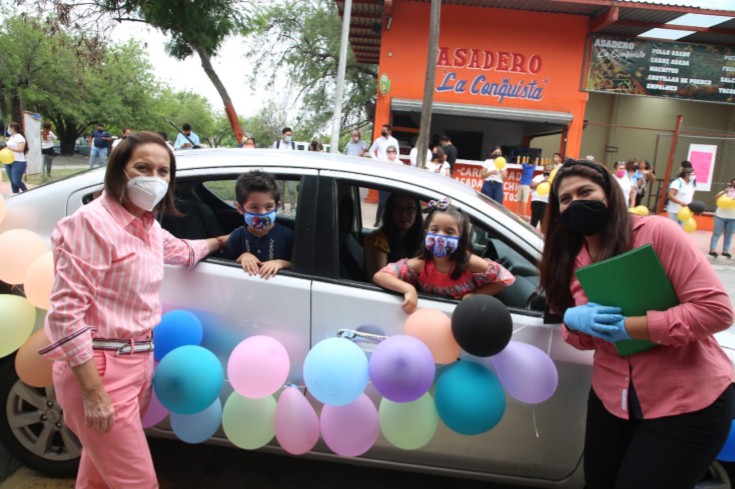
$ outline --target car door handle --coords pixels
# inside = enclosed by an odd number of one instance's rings
[[[337,334],[338,337],[345,338],[351,340],[356,343],[361,342],[366,342],[371,343],[378,344],[388,338],[388,336],[380,335],[358,331],[346,329],[340,329]]]

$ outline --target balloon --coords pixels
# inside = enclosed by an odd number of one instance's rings
[[[368,362],[365,354],[358,346],[348,339],[335,337],[322,340],[311,349],[304,360],[303,371],[304,380],[308,390],[316,399],[325,404],[336,406],[341,406],[349,404],[356,400],[364,390],[368,382]]]
[[[513,324],[511,316],[506,306],[498,299],[490,295],[478,294],[462,300],[453,312],[451,320],[451,331],[458,344],[467,352],[473,355],[482,357],[494,355],[503,350],[510,340],[513,332]]]
[[[0,152],[0,163],[5,164],[10,164],[14,162],[15,158],[13,151],[8,148],[3,148]]]
[[[276,438],[283,449],[290,454],[299,455],[309,452],[317,443],[320,435],[319,418],[310,403],[298,389],[293,387],[286,387],[280,395],[276,406],[274,420],[275,434]]]
[[[695,201],[690,202],[687,206],[693,214],[699,214],[703,213],[706,209],[704,202],[697,200],[693,200]]]
[[[225,404],[222,416],[222,425],[226,436],[233,444],[241,448],[254,450],[262,447],[271,441],[274,435],[274,418],[276,407],[276,402],[272,396],[268,396],[256,399],[247,398],[233,391]]]
[[[438,424],[438,416],[432,395],[427,392],[417,400],[407,403],[397,403],[385,398],[382,399],[379,408],[379,420],[382,433],[390,443],[399,448],[409,450],[421,448],[429,442],[435,434]]]
[[[170,413],[160,402],[154,390],[151,393],[151,398],[142,419],[142,428],[149,428],[158,424]]]
[[[23,229],[14,229],[3,232],[0,236],[0,280],[10,284],[19,284],[23,283],[26,272],[34,260],[44,253],[48,251],[46,244],[40,236],[34,232]]]
[[[162,405],[173,413],[186,414],[193,414],[203,410],[210,406],[218,396],[224,380],[224,372],[221,364],[215,355],[203,347],[192,345],[186,345],[169,352],[160,362],[155,372],[153,383],[156,394]]]
[[[506,160],[504,157],[500,156],[500,157],[495,158],[494,163],[497,169],[499,170],[503,170],[506,166]]]
[[[692,218],[693,214],[691,210],[687,207],[685,206],[680,209],[677,214],[677,217],[679,221],[685,222],[691,218]]]
[[[491,358],[492,363],[498,378],[507,393],[521,402],[532,404],[544,402],[554,394],[558,385],[558,372],[554,363],[548,355],[540,349],[530,344],[515,341],[511,341],[504,350]]]
[[[553,181],[558,171],[558,168],[554,168],[550,173],[549,178],[549,184],[553,183]]]
[[[50,297],[54,279],[54,265],[52,251],[47,251],[39,256],[31,263],[26,272],[23,283],[26,297],[32,304],[40,309],[48,310],[50,307]]]
[[[227,365],[228,378],[234,389],[245,397],[255,398],[269,396],[282,387],[289,373],[290,363],[287,350],[281,343],[269,336],[259,335],[245,339],[237,345],[230,355]]]
[[[1,194],[0,196],[0,222],[2,222],[5,217],[7,208],[6,205],[4,198]],[[0,182],[2,182],[2,180],[0,177]]]
[[[545,196],[549,194],[550,190],[550,182],[542,182],[537,185],[536,190],[539,196]]]
[[[735,200],[730,197],[726,195],[722,195],[717,199],[716,203],[717,207],[724,208],[722,209],[727,209],[732,208],[733,205],[735,205]]]
[[[195,314],[185,310],[178,309],[164,313],[159,323],[153,330],[153,337],[155,346],[154,353],[154,358],[159,361],[168,353],[176,348],[186,345],[200,345],[202,340],[203,334],[202,324]]]
[[[343,406],[333,406],[327,405],[322,409],[320,421],[322,436],[328,447],[337,454],[346,457],[353,457],[361,455],[368,451],[374,444],[379,434],[379,421],[377,409],[370,399],[365,394],[361,394],[354,402]]]
[[[693,217],[691,217],[684,222],[683,227],[684,231],[688,233],[691,233],[697,230],[697,223]]]
[[[639,205],[634,208],[635,209],[635,213],[642,216],[646,216],[649,215],[650,211],[649,211],[648,207],[647,207],[643,205]]]
[[[52,376],[52,361],[38,354],[38,350],[48,346],[51,342],[42,328],[32,334],[17,351],[15,359],[15,368],[19,378],[26,384],[33,387],[46,387],[53,385]]]
[[[187,415],[185,414],[172,413],[170,418],[171,426],[175,434],[183,441],[190,444],[201,443],[207,440],[214,435],[220,424],[222,417],[222,406],[221,401],[217,398],[211,405],[204,410],[197,413]]]
[[[438,310],[434,309],[418,309],[408,317],[405,324],[404,333],[417,338],[423,342],[430,350],[434,358],[434,362],[438,364],[444,364],[454,362],[459,357],[460,347],[457,343],[452,334],[450,317]]]
[[[19,348],[29,337],[34,326],[36,315],[36,309],[25,297],[9,294],[0,294],[0,335],[0,358],[6,356]]]
[[[369,361],[369,373],[370,379],[378,392],[386,398],[396,402],[408,402],[416,400],[426,393],[433,383],[435,372],[434,360],[431,352],[425,344],[415,337],[406,335],[395,335],[381,342],[374,350]]]
[[[485,367],[478,363],[467,361],[460,361],[446,367],[444,371],[440,374],[435,387],[435,398],[438,415],[449,428],[458,433],[468,435],[476,435],[487,431],[494,427],[502,418],[505,410],[506,400],[502,386],[496,376]]]
[[[733,420],[730,429],[729,434],[725,443],[725,444],[717,456],[716,459],[720,461],[727,462],[735,462],[735,420]]]

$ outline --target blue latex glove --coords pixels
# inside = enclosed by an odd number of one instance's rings
[[[625,327],[625,317],[621,317],[623,318],[612,324],[605,324],[593,325],[592,329],[601,335],[602,339],[611,342],[616,342],[624,340],[629,340],[631,339]]]
[[[621,313],[621,309],[617,307],[603,306],[591,302],[584,305],[572,307],[566,310],[564,317],[564,323],[568,328],[608,341],[613,341],[609,339],[610,331],[605,329],[608,326],[619,322],[625,319]]]

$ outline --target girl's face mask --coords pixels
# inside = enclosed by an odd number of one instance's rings
[[[425,237],[425,248],[435,257],[440,258],[448,256],[458,249],[459,236],[449,236],[441,234],[427,233]]]

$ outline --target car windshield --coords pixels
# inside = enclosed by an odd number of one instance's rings
[[[538,234],[541,235],[540,231],[534,227],[531,226],[528,222],[512,212],[508,209],[494,200],[485,195],[478,191],[476,193],[480,200],[496,209],[501,212],[512,218],[517,220],[522,223],[528,229],[532,230]]]

